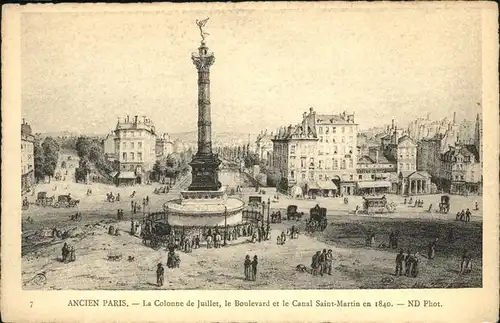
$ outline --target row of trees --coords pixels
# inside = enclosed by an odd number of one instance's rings
[[[170,180],[175,179],[188,173],[190,170],[189,162],[191,161],[192,155],[191,149],[187,151],[180,153],[174,153],[170,154],[166,157],[162,157],[156,161],[153,167],[151,175],[151,179],[155,181],[163,181],[166,177]]]
[[[47,137],[42,141],[38,136],[34,142],[34,173],[36,181],[38,182],[48,177],[49,181],[55,174],[59,157],[60,148],[57,142],[51,137]]]
[[[75,148],[80,159],[79,163],[79,167],[75,172],[76,181],[83,181],[87,175],[91,173],[94,168],[100,173],[101,177],[107,177],[107,175],[113,171],[117,171],[119,165],[111,162],[106,158],[102,144],[100,140],[96,138],[92,138],[81,136],[76,139]]]

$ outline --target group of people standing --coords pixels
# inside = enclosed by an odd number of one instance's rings
[[[333,263],[333,256],[332,251],[330,248],[329,250],[323,249],[323,251],[318,251],[313,255],[312,260],[311,266],[312,268],[312,274],[315,275],[321,274],[319,275],[323,276],[325,274],[331,275]]]
[[[411,196],[407,203],[407,199],[405,197],[404,202],[404,204],[407,204],[410,206],[413,204],[413,207],[423,207],[424,203],[424,201],[419,199],[415,199],[415,202],[413,203],[413,199]]]
[[[404,270],[404,275],[408,277],[412,277],[416,278],[418,276],[419,264],[420,260],[419,259],[418,252],[412,253],[409,250],[405,256],[403,249],[397,254],[396,259],[396,267],[395,276],[399,276],[403,275]]]
[[[471,218],[471,213],[469,209],[467,208],[465,212],[462,208],[461,212],[458,212],[456,216],[456,220],[459,221],[466,222],[470,222]]]
[[[258,263],[258,259],[257,255],[254,255],[253,260],[250,260],[250,256],[246,255],[244,263],[244,270],[245,280],[254,281],[256,281],[257,269]]]

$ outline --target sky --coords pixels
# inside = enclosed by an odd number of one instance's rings
[[[67,131],[85,133],[105,133],[115,128],[118,117],[144,115],[151,118],[159,131],[173,133],[196,130],[197,116],[197,72],[190,57],[200,44],[200,36],[195,20],[211,17],[206,26],[208,48],[215,53],[215,62],[211,69],[212,126],[214,132],[258,133],[262,129],[274,130],[280,126],[299,123],[303,112],[312,107],[320,114],[354,112],[361,129],[389,124],[392,117],[401,125],[430,112],[431,119],[451,118],[455,111],[458,119],[475,119],[481,100],[481,11],[466,9],[414,9],[394,10],[385,9],[271,10],[195,11],[191,10],[138,12],[24,13],[21,18],[22,115],[36,132]]]

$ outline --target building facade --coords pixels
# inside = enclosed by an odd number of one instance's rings
[[[34,142],[35,138],[32,132],[31,126],[23,120],[21,127],[21,187],[22,193],[26,192],[28,188],[35,184],[34,167]]]
[[[369,150],[368,154],[360,156],[357,165],[357,190],[356,194],[360,195],[371,194],[375,194],[396,193],[398,188],[397,163],[389,160],[384,156],[379,147],[374,147]]]
[[[433,138],[423,139],[417,144],[417,171],[425,171],[430,174],[432,182],[437,182],[440,175],[441,163],[441,149],[442,135],[438,135]]]
[[[481,193],[482,189],[482,176],[481,165],[479,161],[480,157],[475,145],[460,145],[455,147],[451,147],[442,157],[441,178],[443,182],[444,189],[452,194],[472,194]]]
[[[155,150],[156,156],[157,158],[169,156],[168,155],[175,152],[174,149],[174,143],[171,138],[169,134],[163,134],[163,135],[159,137],[156,139]]]
[[[256,146],[255,151],[259,158],[259,160],[263,161],[267,166],[271,166],[272,161],[273,147],[273,140],[274,134],[272,131],[269,135],[266,128],[266,130],[260,133],[257,137],[255,144]]]
[[[148,178],[148,174],[152,169],[156,160],[156,133],[154,123],[145,117],[140,118],[136,116],[131,120],[128,115],[123,121],[119,120],[116,127],[114,140],[117,159],[120,165],[120,171],[117,176],[120,183],[142,183]]]

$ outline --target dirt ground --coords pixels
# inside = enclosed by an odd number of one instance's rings
[[[252,244],[241,238],[227,247],[219,249],[198,249],[189,254],[180,252],[181,266],[177,269],[166,269],[164,289],[335,289],[440,288],[480,287],[482,283],[482,205],[480,197],[451,196],[451,212],[446,215],[426,211],[430,203],[437,205],[440,195],[419,196],[424,202],[424,208],[415,208],[405,205],[402,197],[390,195],[387,199],[398,204],[396,212],[377,217],[359,216],[348,213],[361,203],[361,197],[349,197],[349,204],[344,204],[342,199],[292,200],[283,197],[276,203],[272,203],[271,211],[286,210],[287,205],[294,204],[308,217],[309,209],[317,204],[328,208],[329,227],[323,232],[307,235],[303,233],[295,240],[288,240],[285,245],[276,245],[276,235],[293,225],[303,228],[303,224],[292,221],[272,225],[272,237],[270,241]],[[147,195],[150,199],[149,211],[161,210],[163,203],[177,196],[187,181],[180,181],[170,194],[153,195],[155,184],[130,187],[117,187],[99,184],[87,185],[72,183],[69,175],[67,180],[38,185],[35,192],[47,191],[49,195],[70,194],[81,201],[76,208],[41,207],[31,204],[29,210],[23,211],[22,278],[26,289],[82,290],[86,289],[119,290],[143,290],[156,289],[156,266],[159,262],[166,263],[166,250],[155,251],[143,245],[140,238],[129,235],[130,219],[142,219],[142,212],[132,216],[129,205],[132,200],[140,202]],[[381,242],[387,244],[390,231],[399,232],[399,248],[420,252],[420,275],[416,278],[394,277],[396,250],[380,247]],[[312,254],[323,249],[332,249],[334,256],[333,274],[322,277],[296,271],[296,265],[301,264],[310,267]],[[244,281],[243,262],[246,254],[259,257],[257,282]],[[462,253],[466,248],[473,257],[474,264],[472,273],[460,276],[458,272]],[[76,248],[76,261],[66,264],[59,261],[62,246],[65,241]],[[40,237],[38,233],[43,229],[49,231],[53,227],[71,231],[71,237],[64,240],[48,237]],[[468,208],[472,209],[477,200],[481,211],[473,211],[472,222],[466,223],[454,220],[456,212]],[[428,243],[439,237],[436,249],[436,258],[430,261],[426,257]],[[41,287],[30,280],[39,272],[45,272],[48,281]],[[106,202],[106,192],[120,193],[122,201],[113,203]],[[109,236],[106,231],[110,224],[120,228],[121,236]],[[365,240],[373,232],[376,240],[375,247],[366,247]],[[115,219],[118,207],[124,210],[125,220],[117,223]],[[68,216],[77,212],[84,214],[81,222],[73,222]],[[242,198],[247,200],[249,195],[255,195],[255,189],[245,188]],[[119,261],[108,261],[109,254],[120,254],[124,257]],[[264,201],[273,196],[276,191],[265,188]],[[453,229],[453,240],[448,240],[449,230]],[[90,186],[93,192],[91,196],[84,194]],[[36,194],[28,197],[32,204],[36,198]],[[136,198],[132,199],[128,196],[135,190]],[[129,256],[135,257],[133,262],[126,261]],[[29,216],[33,223],[26,221]]]

